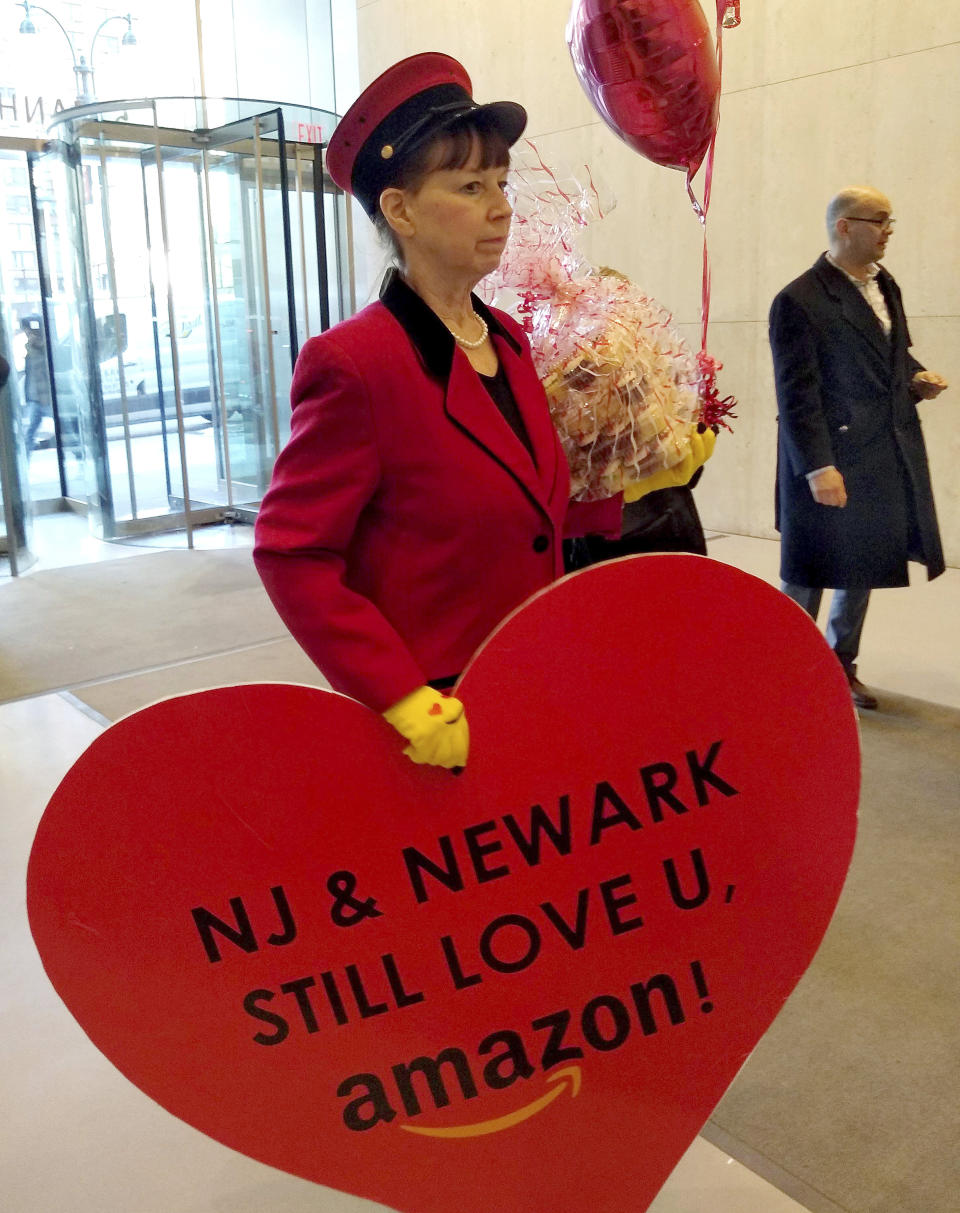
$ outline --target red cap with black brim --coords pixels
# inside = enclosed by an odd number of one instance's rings
[[[394,176],[398,156],[405,156],[460,118],[468,117],[479,126],[498,131],[511,147],[521,135],[528,121],[525,109],[517,103],[504,101],[481,105],[473,101],[471,80],[462,65],[444,53],[427,52],[404,59],[379,76],[358,98],[337,125],[326,149],[326,168],[335,184],[358,199],[369,217],[376,216],[380,194]]]

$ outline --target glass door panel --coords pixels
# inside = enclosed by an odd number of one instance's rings
[[[84,143],[81,169],[91,300],[94,317],[94,356],[103,412],[103,434],[111,491],[111,517],[95,520],[96,531],[123,536],[136,523],[168,512],[167,473],[163,456],[160,419],[155,390],[156,350],[139,150],[89,140]]]
[[[245,161],[244,155],[224,148],[207,152],[207,178],[210,209],[219,217],[215,227],[211,226],[213,252],[212,299],[215,316],[215,336],[219,337],[223,384],[224,416],[221,433],[220,466],[223,490],[232,504],[256,503],[262,495],[268,473],[272,407],[270,363],[266,354],[267,324],[263,306],[261,245],[255,169]]]
[[[4,302],[6,323],[4,355],[10,366],[7,403],[12,410],[7,423],[16,426],[19,447],[24,458],[23,487],[39,500],[56,499],[62,495],[57,453],[46,339],[43,323],[41,282],[30,179],[26,149],[0,145],[0,278],[5,284]]]
[[[32,153],[28,156],[37,238],[42,297],[41,310],[51,385],[51,399],[61,495],[91,509],[96,518],[113,514],[112,486],[108,463],[104,413],[97,362],[100,352],[96,338],[97,325],[92,286],[86,274],[86,196],[90,182],[79,171],[79,156],[71,146],[53,141],[43,153]],[[109,526],[100,531],[107,539],[114,535]],[[40,490],[46,495],[50,485]]]
[[[32,526],[32,514],[27,477],[27,452],[23,419],[23,400],[20,391],[8,314],[4,303],[2,282],[3,278],[0,272],[0,576],[19,574],[35,560],[30,550]]]
[[[291,264],[291,224],[285,177],[285,146],[280,111],[273,111],[212,131],[204,156],[209,203],[217,223],[211,222],[212,304],[223,372],[223,416],[219,465],[230,505],[240,507],[258,504],[267,485],[274,459],[289,434],[289,391],[298,344]]]
[[[155,464],[164,468],[165,509],[175,514],[217,504],[217,427],[219,419],[218,378],[209,307],[209,280],[200,152],[193,150],[163,148],[142,153],[143,184],[148,236],[154,358],[144,384],[145,395],[156,407],[160,424]]]

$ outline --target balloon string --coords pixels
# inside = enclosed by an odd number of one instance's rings
[[[701,353],[706,354],[711,295],[711,274],[706,225],[711,199],[715,150],[719,122],[711,137],[705,162],[703,203],[698,200],[693,190],[692,180],[696,170],[692,171],[688,168],[686,179],[687,192],[696,215],[703,229],[703,253],[701,307]],[[718,96],[722,89],[723,45],[724,18],[731,0],[717,0],[717,16],[716,39],[718,70]],[[736,19],[739,24],[739,4],[736,4]]]
[[[686,185],[688,194],[703,231],[703,259],[701,297],[701,346],[697,356],[698,376],[698,393],[701,405],[699,420],[701,425],[712,427],[717,433],[720,426],[730,429],[727,418],[735,418],[736,399],[732,396],[721,398],[716,377],[723,366],[707,352],[707,341],[711,295],[711,275],[706,222],[711,200],[717,128],[714,128],[705,159],[704,192],[702,205],[693,192],[692,183],[694,172],[688,168]],[[716,39],[718,70],[718,106],[722,71],[722,32],[725,24],[732,27],[740,23],[739,0],[717,0],[717,26]]]
[[[697,202],[692,192],[688,177],[688,191],[694,202],[694,208],[703,230],[701,313],[701,350],[706,351],[711,295],[711,271],[706,224],[712,184],[716,133],[713,134],[706,159],[704,185],[704,200],[702,205]]]

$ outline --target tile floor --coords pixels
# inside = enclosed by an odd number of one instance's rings
[[[0,987],[2,1090],[4,1208],[13,1213],[309,1213],[372,1213],[381,1207],[284,1175],[228,1150],[175,1119],[129,1084],[91,1045],[49,986],[30,938],[24,907],[24,873],[36,824],[59,780],[103,725],[68,694],[53,694],[0,705],[0,941],[5,977]],[[960,707],[960,648],[956,643],[956,621],[960,614],[960,570],[951,570],[935,584],[880,594],[868,622],[861,671],[870,684]],[[806,1208],[700,1137],[689,1148],[651,1208],[651,1213],[801,1213]],[[38,524],[36,569],[142,553],[146,548],[99,544],[65,515]],[[710,541],[711,555],[775,582],[777,543],[735,536],[718,536]],[[250,530],[226,528],[220,541],[232,545],[250,543]]]

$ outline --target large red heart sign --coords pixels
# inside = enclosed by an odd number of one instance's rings
[[[53,985],[90,1038],[133,1083],[177,1116],[231,1147],[288,1172],[413,1213],[642,1213],[814,956],[840,892],[854,843],[858,781],[858,734],[845,677],[812,623],[794,603],[764,583],[712,560],[689,556],[642,556],[595,567],[555,584],[513,614],[481,649],[459,684],[471,728],[471,759],[461,776],[409,763],[392,728],[357,702],[312,688],[273,684],[230,687],[163,701],[114,725],[85,752],[60,785],[41,822],[29,866],[28,903],[33,934]]]

